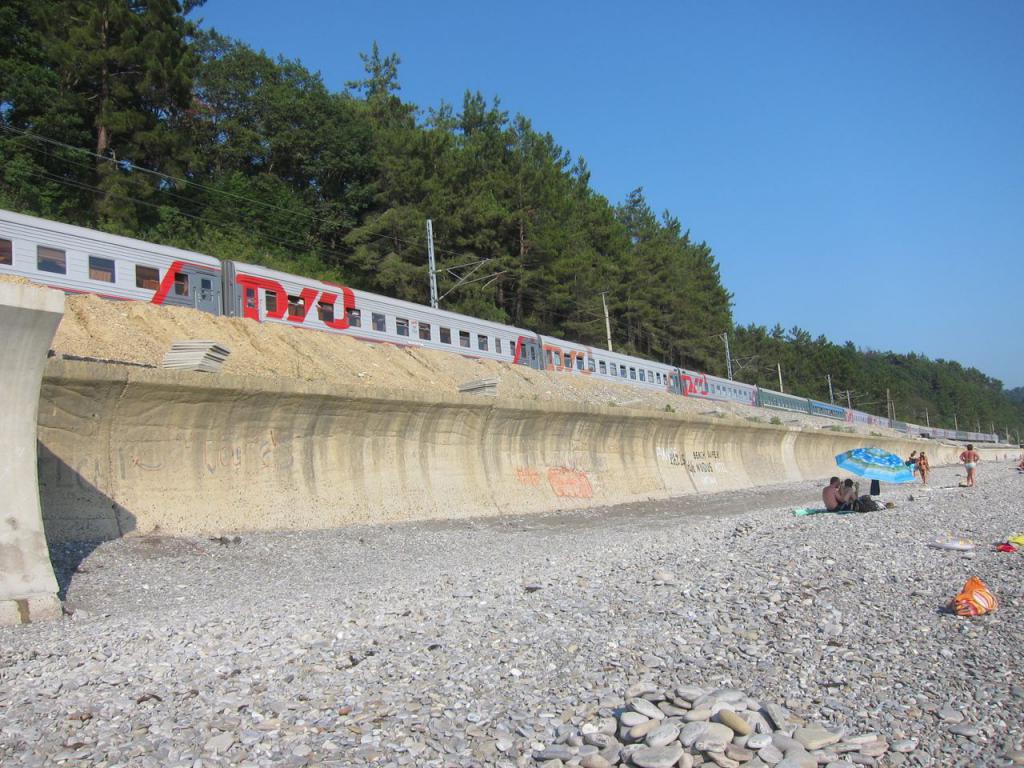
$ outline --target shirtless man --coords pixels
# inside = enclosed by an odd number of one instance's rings
[[[966,450],[960,454],[959,461],[965,465],[967,472],[966,487],[975,487],[975,476],[977,464],[980,459],[980,455],[975,451],[972,444],[968,444]]]
[[[840,511],[849,508],[841,498],[842,488],[839,477],[832,476],[828,485],[822,490],[822,498],[826,509],[831,512]]]

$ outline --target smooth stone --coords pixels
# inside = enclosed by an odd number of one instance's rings
[[[720,723],[726,726],[739,735],[749,735],[753,730],[750,724],[739,715],[732,711],[728,710],[722,710],[718,712],[717,717]]]
[[[860,745],[876,741],[880,738],[878,733],[871,732],[848,735],[843,737],[842,742],[847,744]]]
[[[603,750],[610,746],[617,741],[614,737],[605,733],[587,733],[583,737],[584,744],[591,745]]]
[[[696,700],[707,693],[706,689],[695,686],[679,686],[674,689],[675,695],[680,698],[692,704]]]
[[[646,735],[645,742],[649,747],[658,747],[665,746],[677,740],[680,734],[680,730],[679,726],[673,723],[665,723],[654,729]]]
[[[650,718],[636,711],[626,711],[621,714],[619,718],[620,723],[628,728],[631,728],[649,721]]]
[[[629,701],[628,705],[632,710],[641,714],[650,719],[657,720],[661,720],[665,718],[665,714],[654,704],[643,698],[634,698]]]
[[[597,754],[584,756],[580,761],[581,768],[611,768],[612,764],[599,754]]]
[[[690,747],[699,739],[704,735],[707,730],[709,723],[702,721],[689,723],[683,727],[680,733],[679,740],[685,747]]]
[[[961,722],[964,720],[964,716],[962,712],[947,705],[939,709],[937,713],[936,713],[939,719],[945,722],[956,724]]]
[[[649,720],[641,724],[630,728],[628,734],[631,739],[636,740],[644,739],[648,734],[656,730],[661,724],[661,722],[657,720]]]
[[[790,757],[786,756],[783,760],[776,764],[776,768],[805,768],[806,764],[802,759],[795,757]],[[816,767],[817,763],[812,759],[812,765]]]
[[[1006,752],[1004,756],[1006,759],[1011,761],[1013,765],[1024,765],[1024,751],[1015,749],[1011,749]]]
[[[747,762],[754,758],[754,752],[747,748],[738,746],[734,744],[728,744],[725,751],[726,756],[741,763]]]
[[[709,707],[713,704],[718,703],[734,703],[745,702],[747,697],[746,693],[734,688],[723,687],[710,692],[700,697],[693,701],[694,708]]]
[[[805,750],[806,749],[802,743],[780,731],[772,734],[772,744],[783,752],[787,752],[793,749]]]
[[[856,768],[855,764],[851,762],[845,760],[836,761],[830,762],[825,765],[825,768]]]
[[[919,741],[915,738],[911,738],[892,742],[890,748],[895,752],[905,753],[914,751],[917,747]]]
[[[797,728],[792,737],[802,744],[806,749],[811,750],[820,749],[840,741],[840,735],[829,731],[820,726],[805,727]]]
[[[552,745],[533,753],[533,758],[539,762],[553,760],[561,760],[563,761],[572,759],[576,754],[576,750],[564,745]]]
[[[889,748],[888,742],[884,739],[879,738],[877,741],[863,745],[860,750],[860,754],[871,757],[879,757],[885,754]]]
[[[772,742],[772,738],[770,734],[760,733],[756,733],[751,735],[747,738],[745,746],[748,748],[756,751],[771,744]]]
[[[678,761],[677,760],[676,768],[693,768],[694,764],[694,760],[693,756],[688,753],[684,753]]]
[[[725,724],[719,723],[709,723],[704,737],[711,740],[721,741],[723,744],[731,742],[735,734],[733,730]]]
[[[770,702],[762,705],[762,713],[769,721],[775,729],[784,729],[788,722],[790,713],[788,709],[780,705]]]
[[[667,701],[659,702],[658,707],[665,715],[667,717],[683,717],[690,710],[679,707]]]
[[[705,721],[709,720],[712,715],[710,708],[701,707],[699,708],[695,708],[691,710],[682,718],[687,722]]]
[[[205,749],[210,752],[219,753],[226,751],[235,743],[235,737],[233,733],[224,732],[207,740],[205,744]]]
[[[952,726],[948,729],[951,733],[967,737],[977,736],[980,732],[980,729],[976,726],[966,723],[960,723]]]
[[[730,758],[723,753],[712,752],[707,755],[713,763],[721,768],[739,768],[740,762]]]
[[[758,757],[764,762],[770,765],[775,765],[784,759],[784,755],[782,751],[773,744],[770,744],[758,750]]]
[[[693,747],[697,752],[714,753],[724,753],[726,746],[726,742],[721,741],[709,738],[705,736],[697,740]]]
[[[684,752],[682,747],[677,744],[663,747],[646,747],[639,749],[632,754],[631,761],[639,768],[674,768]]]
[[[752,727],[755,733],[765,735],[769,735],[773,732],[773,728],[766,718],[759,711],[744,712],[742,716]]]

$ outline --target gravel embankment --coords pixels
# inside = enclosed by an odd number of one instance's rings
[[[956,488],[960,471],[937,469],[931,491],[902,487],[882,496],[897,508],[865,515],[793,517],[790,509],[815,503],[816,483],[774,488],[762,501],[750,490],[713,498],[654,502],[617,509],[450,524],[409,524],[306,533],[243,534],[241,543],[142,537],[55,552],[73,616],[56,624],[0,629],[0,765],[142,766],[301,765],[473,766],[602,765],[599,758],[654,765],[681,750],[676,739],[647,751],[614,743],[631,741],[623,722],[651,734],[641,715],[620,710],[630,697],[645,697],[633,710],[659,706],[670,726],[656,731],[658,744],[684,723],[702,691],[736,688],[704,702],[731,705],[750,720],[761,705],[780,705],[800,719],[846,730],[828,734],[780,714],[786,734],[825,745],[810,760],[838,765],[991,766],[1022,764],[1024,731],[1024,554],[992,553],[990,544],[1024,528],[1024,477],[1007,465],[985,464],[975,490]],[[996,614],[968,621],[941,611],[970,574],[983,578],[1002,601]],[[696,765],[770,764],[777,754],[741,736],[724,755],[710,740],[724,725],[703,733]],[[969,537],[979,544],[975,557],[927,548],[927,542],[950,535]],[[779,768],[808,764],[805,747],[781,737],[769,746],[787,756]]]

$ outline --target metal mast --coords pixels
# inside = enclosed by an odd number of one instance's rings
[[[430,289],[430,304],[432,308],[438,308],[438,297],[437,278],[433,239],[432,226],[432,220],[427,219],[426,223],[428,254],[428,262]]]

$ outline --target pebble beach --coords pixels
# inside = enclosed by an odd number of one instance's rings
[[[1024,766],[1024,554],[995,552],[992,545],[1024,530],[1024,477],[1008,462],[982,464],[976,489],[958,487],[963,469],[936,468],[929,486],[882,486],[893,508],[869,514],[793,516],[793,508],[819,505],[821,482],[634,504],[623,507],[460,522],[364,526],[316,532],[242,534],[200,539],[136,536],[96,545],[57,545],[51,551],[68,614],[59,622],[0,629],[0,764],[7,766],[548,766],[671,768],[678,766]],[[973,619],[958,618],[945,607],[972,574],[984,580],[1001,602],[996,613]],[[977,547],[967,554],[927,546],[948,538],[969,538]]]

